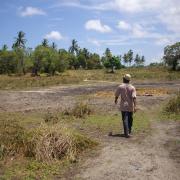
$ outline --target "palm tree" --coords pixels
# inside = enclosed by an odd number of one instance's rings
[[[130,67],[133,60],[133,51],[130,49],[127,54],[127,60],[129,64],[129,68]]]
[[[41,46],[48,47],[48,40],[47,39],[43,39],[42,44],[43,45]]]
[[[57,46],[55,42],[53,42],[51,47],[55,50],[57,49]]]
[[[25,47],[26,40],[25,37],[25,33],[23,31],[19,31],[18,34],[17,38],[15,38],[15,41],[13,45],[13,48],[20,48],[24,49]]]
[[[72,41],[72,45],[70,46],[69,51],[71,54],[75,55],[76,52],[76,56],[77,55],[79,51],[79,47],[76,40],[74,38]]]
[[[85,59],[85,69],[87,69],[87,62],[90,57],[90,52],[87,50],[89,49],[83,48],[82,53],[84,55]]]
[[[123,57],[124,64],[127,64],[128,62],[128,55],[125,53]]]
[[[2,47],[2,51],[7,51],[8,47],[5,43]]]
[[[25,70],[24,56],[25,50],[25,44],[27,40],[25,38],[25,33],[22,31],[20,31],[16,34],[18,34],[17,37],[16,39],[15,37],[15,41],[12,47],[15,51],[18,58],[18,66],[17,64],[18,70],[18,72],[21,76],[22,72],[24,74],[26,73]]]
[[[134,60],[134,61],[137,67],[138,66],[139,66],[141,62],[140,63],[141,59],[140,57],[137,53]]]

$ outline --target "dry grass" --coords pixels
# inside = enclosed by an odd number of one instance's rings
[[[45,162],[49,162],[53,160],[58,160],[63,158],[67,158],[70,160],[74,161],[79,153],[88,148],[92,147],[97,144],[88,138],[74,131],[67,128],[63,125],[59,123],[59,124],[52,125],[42,124],[37,128],[32,129],[28,131],[28,130],[19,125],[19,123],[11,121],[0,121],[0,152],[1,158],[9,156],[17,156],[15,155],[26,157],[32,157],[37,160]]]
[[[64,110],[63,114],[65,115],[77,117],[75,118],[84,118],[88,115],[92,114],[93,111],[86,102],[79,102],[77,103],[76,103],[74,107],[72,109],[68,109]]]
[[[56,76],[50,77],[48,77],[42,74],[41,76],[37,77],[31,77],[29,73],[25,76],[16,77],[18,76],[12,76],[0,75],[0,89],[18,89],[36,87],[45,87],[54,85],[69,84],[73,84],[84,83],[83,80],[102,81],[106,81],[117,82],[121,81],[123,75],[129,72],[132,76],[133,81],[139,81],[137,80],[144,81],[165,81],[176,80],[180,79],[180,74],[179,72],[169,71],[167,69],[160,67],[161,68],[153,67],[154,68],[146,67],[142,68],[127,68],[119,70],[117,70],[115,74],[106,73],[106,71],[102,69],[103,70],[69,70],[63,73]]]
[[[61,159],[65,157],[66,157],[72,161],[74,161],[79,153],[86,149],[91,147],[95,145],[96,143],[88,138],[85,137],[67,128],[63,127],[59,125],[52,126],[42,125],[35,132],[35,136],[34,134],[33,142],[35,139],[36,145],[36,146],[34,150],[35,157],[37,160],[44,161],[51,161],[55,159]]]
[[[137,91],[137,95],[140,96],[153,95],[151,96],[165,95],[170,93],[171,92],[167,89],[163,88],[137,88],[136,91]],[[100,91],[94,94],[92,94],[92,96],[97,97],[102,97],[109,98],[107,97],[111,98],[114,97],[114,92],[112,91]]]

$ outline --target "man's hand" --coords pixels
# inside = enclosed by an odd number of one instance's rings
[[[134,113],[136,113],[137,109],[138,108],[134,107]]]

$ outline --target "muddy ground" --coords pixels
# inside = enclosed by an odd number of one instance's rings
[[[152,119],[152,129],[151,133],[145,136],[134,136],[129,139],[124,138],[117,135],[112,137],[106,136],[102,139],[102,147],[94,157],[87,158],[84,163],[79,165],[79,167],[69,171],[65,177],[59,179],[68,179],[111,180],[170,180],[179,180],[180,174],[180,126],[179,121],[156,121],[156,119]],[[112,83],[97,83],[93,84],[53,87],[52,88],[36,89],[25,91],[0,91],[0,112],[29,111],[45,111],[48,109],[55,109],[62,110],[70,107],[80,100],[85,100],[95,108],[97,107],[105,111],[114,111],[115,107],[113,103],[113,97],[97,97],[92,94],[103,91],[114,91],[118,84]],[[140,108],[142,110],[150,111],[153,107],[158,107],[159,104],[167,100],[172,95],[166,94],[159,95],[147,96],[138,96],[137,100]],[[164,88],[174,92],[180,89],[180,82],[163,82],[161,83],[142,84],[140,83],[134,85],[138,88]]]

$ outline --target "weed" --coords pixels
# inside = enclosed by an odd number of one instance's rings
[[[44,121],[47,123],[55,124],[59,122],[60,120],[60,118],[56,115],[58,114],[53,113],[48,111],[44,116]]]
[[[92,110],[87,103],[81,102],[76,104],[75,105],[72,109],[65,109],[63,113],[64,115],[73,116],[77,118],[85,118],[85,116],[92,114]]]

